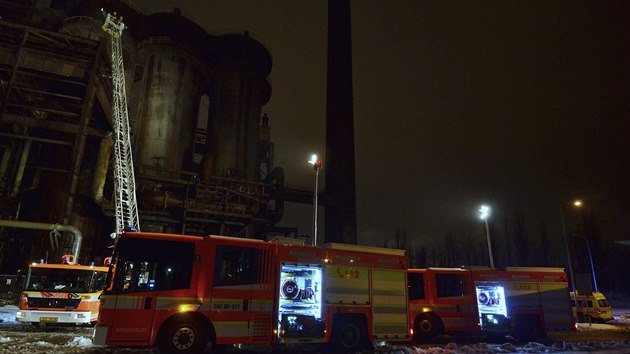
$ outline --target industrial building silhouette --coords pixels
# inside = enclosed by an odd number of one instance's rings
[[[278,234],[297,236],[294,229],[275,227],[282,216],[286,201],[308,203],[312,202],[312,191],[287,189],[282,168],[274,165],[269,119],[261,110],[271,97],[271,87],[267,79],[272,67],[272,57],[265,47],[246,33],[212,36],[175,9],[170,13],[143,14],[122,1],[68,1],[3,1],[0,5],[0,76],[1,83],[0,126],[0,271],[11,273],[24,262],[43,257],[55,260],[62,254],[72,251],[79,239],[81,252],[80,262],[105,257],[111,250],[114,225],[112,166],[112,95],[110,49],[107,35],[102,29],[103,20],[102,7],[121,16],[127,27],[122,37],[128,107],[132,137],[138,204],[142,231],[204,235],[213,234],[266,239]],[[321,204],[328,207],[326,215],[326,242],[356,243],[351,75],[340,87],[329,74],[328,149],[336,152],[337,156],[329,156],[332,171],[326,175],[327,183],[337,191],[321,195]],[[347,101],[330,106],[331,93]],[[348,123],[351,138],[342,145],[333,143],[348,135]],[[349,60],[341,60],[341,73],[348,70]]]

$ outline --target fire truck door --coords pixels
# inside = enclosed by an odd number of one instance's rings
[[[447,331],[465,331],[471,328],[476,322],[476,310],[474,298],[470,287],[470,280],[465,274],[457,273],[437,273],[435,278],[437,302],[436,310],[439,314]]]
[[[156,299],[153,293],[147,292],[133,293],[126,295],[117,295],[113,299],[115,308],[114,315],[114,321],[117,325],[110,335],[110,340],[115,341],[132,342],[136,341],[141,342],[148,341],[150,338]]]
[[[258,248],[218,245],[215,258],[212,299],[210,305],[210,317],[214,327],[218,344],[239,343],[269,343],[272,331],[272,317],[274,288],[272,283],[273,275],[266,263],[272,261],[271,253]]]

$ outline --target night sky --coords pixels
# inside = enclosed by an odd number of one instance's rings
[[[630,1],[443,1],[361,1],[351,1],[352,23],[358,242],[367,245],[380,245],[400,227],[411,240],[422,243],[443,237],[449,231],[457,234],[484,233],[482,222],[477,219],[477,207],[484,202],[493,206],[493,223],[498,224],[520,205],[531,222],[532,234],[539,220],[545,220],[552,238],[560,237],[560,204],[574,198],[584,198],[588,212],[596,215],[601,233],[608,239],[630,239],[630,70]],[[284,167],[289,186],[312,189],[313,172],[307,162],[312,152],[325,153],[327,1],[297,0],[285,1],[146,1],[135,1],[149,13],[180,7],[183,15],[195,21],[212,35],[247,31],[267,48],[273,58],[271,101],[262,110],[269,115],[275,149],[275,165]],[[299,227],[300,234],[310,234],[312,205],[289,205],[282,225]],[[568,224],[579,220],[567,211]],[[323,232],[323,216],[318,226]]]

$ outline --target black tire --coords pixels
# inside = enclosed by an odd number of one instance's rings
[[[367,344],[367,337],[365,327],[362,321],[352,318],[341,318],[335,321],[333,332],[333,343],[339,351],[348,352],[356,351],[364,348]]]
[[[208,331],[203,326],[200,321],[192,317],[182,317],[171,320],[166,323],[161,331],[158,340],[158,349],[160,353],[167,354],[195,354],[203,352],[209,339]]]
[[[439,334],[441,334],[441,324],[439,321],[439,319],[434,316],[430,315],[424,315],[417,318],[414,325],[414,340],[419,341],[425,341],[433,338]]]
[[[526,342],[530,341],[544,337],[541,324],[538,318],[533,316],[523,316],[516,319],[514,336],[521,342]]]

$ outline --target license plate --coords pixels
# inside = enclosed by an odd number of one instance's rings
[[[40,322],[56,322],[58,321],[58,317],[41,317],[40,320]]]

